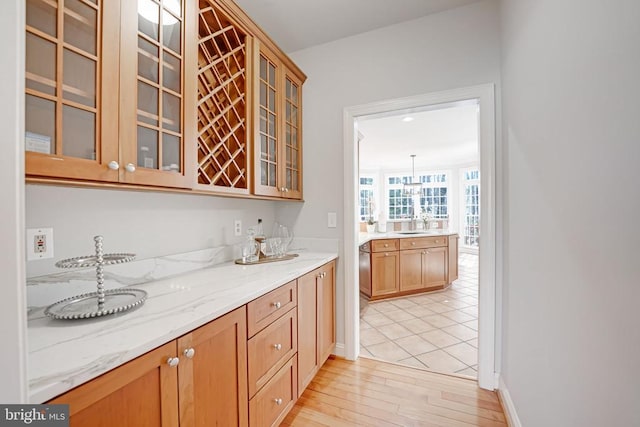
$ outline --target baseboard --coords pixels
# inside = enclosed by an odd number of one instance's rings
[[[336,343],[332,354],[339,357],[345,358],[345,350],[344,343]]]
[[[512,400],[509,392],[503,379],[500,375],[499,380],[498,394],[504,410],[507,421],[508,426],[513,427],[522,427],[522,424],[519,419],[516,411],[515,406]]]

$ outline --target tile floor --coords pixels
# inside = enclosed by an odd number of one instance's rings
[[[461,253],[459,257],[459,277],[447,290],[393,299],[371,302],[361,297],[360,322],[360,356],[369,357],[439,372],[458,374],[477,378],[478,280],[478,255]]]

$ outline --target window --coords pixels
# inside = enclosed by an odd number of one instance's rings
[[[359,195],[359,215],[360,221],[366,221],[369,219],[370,211],[370,203],[372,204],[374,199],[375,189],[375,181],[373,177],[365,176],[360,176]]]
[[[446,174],[434,174],[432,175],[422,175],[419,177],[423,185],[422,193],[420,201],[421,205],[433,219],[443,219],[448,217],[448,213],[447,178]]]
[[[423,186],[420,196],[413,197],[403,193],[403,184],[412,182],[411,176],[387,176],[386,187],[388,206],[388,216],[389,220],[398,220],[418,216],[423,208],[434,218],[445,218],[448,216],[447,177],[447,173],[439,173],[431,174],[423,173],[418,175],[418,179],[422,182]],[[419,204],[414,211],[414,202]]]
[[[464,212],[462,232],[463,246],[478,247],[479,229],[479,221],[480,209],[479,198],[480,178],[478,169],[472,169],[464,172],[463,176],[464,196]]]

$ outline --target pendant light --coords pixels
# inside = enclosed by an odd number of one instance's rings
[[[416,154],[409,155],[412,159],[412,170],[411,183],[403,183],[403,193],[406,195],[417,195],[421,194],[422,186],[422,182],[415,182],[415,160]]]

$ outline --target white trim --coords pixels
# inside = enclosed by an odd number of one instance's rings
[[[336,343],[333,353],[336,356],[345,358],[345,347],[343,343]]]
[[[25,34],[25,2],[21,0],[3,1],[3,12],[0,18],[0,41],[5,57],[0,67],[0,74],[3,78],[0,82],[0,97],[3,101],[0,107],[0,126],[3,130],[3,155],[0,159],[0,198],[3,202],[0,206],[0,239],[3,245],[3,254],[0,258],[0,270],[3,276],[2,283],[2,298],[0,302],[0,341],[5,349],[0,355],[3,383],[0,389],[0,403],[28,403],[26,291],[26,276],[24,238],[25,223],[24,178],[24,130]]]
[[[517,414],[516,409],[507,387],[503,380],[502,376],[499,376],[498,383],[498,391],[505,415],[507,422],[508,426],[513,427],[522,427],[522,423],[521,423]]]
[[[478,379],[479,386],[486,389],[494,389],[496,343],[496,295],[496,240],[495,217],[497,213],[495,202],[496,173],[495,168],[495,152],[496,136],[494,83],[470,87],[450,90],[350,107],[346,107],[343,112],[344,172],[345,182],[344,205],[345,210],[344,233],[345,285],[344,289],[345,311],[345,358],[355,360],[359,353],[358,300],[358,243],[356,226],[357,202],[355,191],[358,185],[358,147],[355,121],[357,117],[429,105],[448,104],[472,99],[476,99],[480,106],[479,124],[481,185],[481,228],[483,237],[480,242],[479,330]]]

